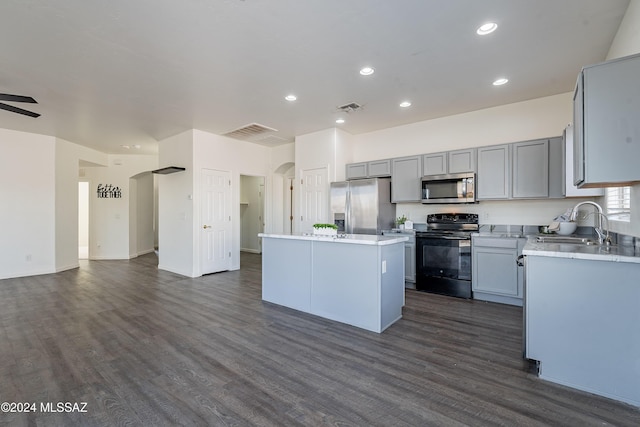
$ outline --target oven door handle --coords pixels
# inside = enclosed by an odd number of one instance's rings
[[[453,236],[420,236],[417,238],[426,239],[435,239],[454,240],[469,240],[471,239],[467,237]]]

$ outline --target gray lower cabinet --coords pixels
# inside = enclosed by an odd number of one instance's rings
[[[420,202],[421,182],[422,173],[421,160],[421,156],[412,156],[392,159],[392,184],[391,198],[393,203],[406,202]]]
[[[538,361],[540,378],[622,401],[640,407],[640,370],[638,366],[640,351],[639,313],[640,289],[638,282],[640,267],[639,263],[546,256],[526,254],[526,291],[525,328],[526,358]]]
[[[474,299],[496,302],[513,305],[522,306],[524,274],[522,268],[517,263],[517,258],[522,252],[526,239],[514,237],[492,237],[472,236],[472,290]]]
[[[491,146],[478,148],[477,153],[478,160],[477,185],[476,191],[478,200],[507,199],[511,197],[511,161],[510,157],[511,147],[508,143],[503,145]]]
[[[640,55],[634,55],[590,66],[584,67],[578,78],[574,99],[574,158],[575,166],[574,177],[578,186],[598,186],[602,184],[617,184],[624,185],[629,182],[640,181],[640,169],[637,162],[640,157],[640,86],[637,81],[640,74]]]
[[[513,170],[512,193],[512,198],[547,198],[549,195],[549,139],[543,139],[541,140],[525,141],[512,144],[512,160]]]
[[[415,288],[416,276],[416,244],[415,237],[411,236],[409,240],[405,244],[405,287]]]

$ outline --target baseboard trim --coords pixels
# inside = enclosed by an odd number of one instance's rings
[[[241,248],[240,250],[241,252],[245,252],[257,254],[261,254],[261,252],[260,250],[244,248]]]

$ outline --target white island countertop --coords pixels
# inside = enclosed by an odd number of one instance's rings
[[[336,236],[316,235],[304,233],[288,234],[281,234],[259,233],[258,237],[281,239],[332,242],[346,244],[375,245],[380,246],[389,245],[404,242],[409,240],[409,237],[402,235],[384,235],[344,234]]]
[[[609,246],[603,245],[592,245],[568,243],[563,243],[537,242],[534,237],[530,237],[523,249],[523,255],[534,256],[541,256],[563,258],[568,258],[590,260],[614,262],[640,263],[640,252],[632,246],[623,246],[613,245]]]

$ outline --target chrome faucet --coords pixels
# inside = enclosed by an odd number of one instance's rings
[[[576,221],[579,207],[589,204],[594,206],[598,211],[591,213],[597,215],[597,223],[594,229],[598,237],[598,244],[610,243],[608,220],[607,216],[605,215],[601,206],[595,202],[591,201],[584,201],[577,204],[572,208],[571,213],[569,219],[571,221]],[[603,227],[603,218],[606,223],[606,228]]]

